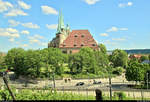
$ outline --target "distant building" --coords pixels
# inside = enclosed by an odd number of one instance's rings
[[[129,57],[129,59],[134,59],[132,58],[140,59],[142,55],[138,54],[131,54]]]
[[[98,50],[98,45],[97,43],[92,36],[88,30],[72,30],[72,32],[68,24],[67,25],[66,27],[65,27],[62,13],[60,13],[58,22],[58,26],[56,34],[56,36],[57,37],[53,38],[53,40],[49,42],[48,47],[60,48],[61,49],[63,53],[75,53],[79,52],[80,48],[85,47],[85,46],[88,47],[92,48],[94,50]]]

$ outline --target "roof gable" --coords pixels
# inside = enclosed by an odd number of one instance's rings
[[[84,46],[87,46],[93,48],[98,48],[98,46],[96,42],[88,30],[72,30],[72,32],[70,32],[70,33],[66,39],[67,40],[63,40],[65,41],[60,45],[60,48],[80,48]]]

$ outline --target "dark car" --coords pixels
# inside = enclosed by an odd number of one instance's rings
[[[97,81],[93,80],[93,84],[101,84],[101,81]]]
[[[81,86],[84,85],[84,82],[79,82],[75,85],[77,86]]]

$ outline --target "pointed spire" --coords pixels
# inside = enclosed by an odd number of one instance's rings
[[[64,19],[62,13],[62,11],[60,11],[59,14],[58,24],[57,33],[61,33],[61,29],[64,29],[65,28],[64,23]]]
[[[64,19],[62,14],[62,10],[61,9],[60,20],[60,26],[61,28],[65,28],[64,25]]]

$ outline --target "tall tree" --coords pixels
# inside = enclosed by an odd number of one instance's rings
[[[103,44],[99,44],[100,51],[105,54],[107,53],[107,50],[105,45]]]
[[[143,62],[145,60],[149,60],[148,56],[143,56],[145,55],[141,56],[140,61],[141,62]]]
[[[126,68],[126,72],[125,76],[126,74],[126,79],[129,81],[137,81],[135,82],[139,81],[143,81],[144,79],[145,74],[147,70],[149,67],[150,66],[146,64],[142,64],[137,61],[133,60],[132,59],[129,63],[128,67]]]
[[[25,68],[23,67],[25,67],[24,63],[25,53],[24,49],[20,48],[14,48],[10,50],[9,50],[5,58],[5,63],[7,64],[8,68],[13,68],[13,70],[18,77],[19,75],[24,73],[25,72]]]
[[[67,56],[66,58],[65,54],[62,53],[60,49],[56,48],[47,48],[42,51],[47,52],[41,56],[43,56],[44,55],[43,59],[44,57],[43,61],[44,59],[50,66],[51,64],[51,69],[55,72],[57,72],[55,73],[61,75],[63,73],[64,69],[63,70],[63,65],[66,60]]]
[[[113,51],[110,59],[111,61],[114,65],[114,67],[119,67],[120,66],[125,68],[127,66],[128,56],[126,52],[122,50],[117,49]]]
[[[5,63],[5,54],[1,52],[0,53],[0,71],[2,71],[6,70],[7,67]]]
[[[41,56],[42,55],[40,50],[28,50],[27,52],[26,50],[24,62],[26,70],[24,73],[25,74],[35,77],[39,77],[40,75],[41,61],[42,63],[41,59],[42,61]]]
[[[150,53],[148,56],[150,62]]]

